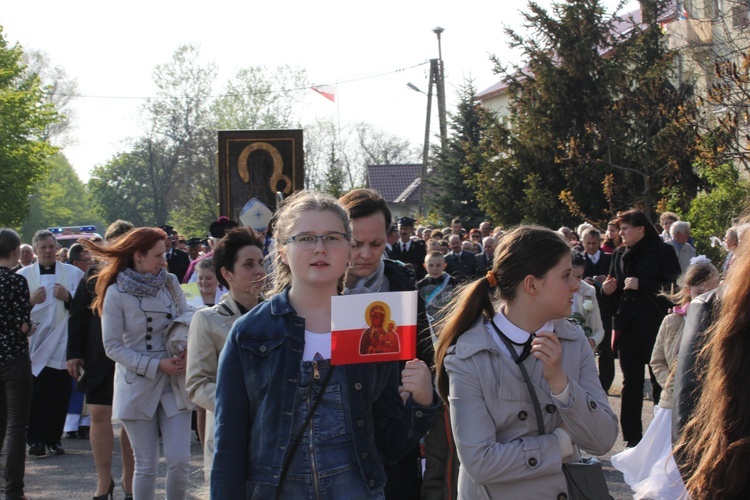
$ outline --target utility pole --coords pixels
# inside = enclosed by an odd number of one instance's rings
[[[439,120],[441,143],[443,150],[447,144],[447,127],[446,104],[446,100],[444,76],[444,65],[442,57],[441,40],[441,35],[444,30],[442,27],[437,27],[432,30],[437,36],[439,53],[439,57],[437,61],[437,68],[431,65],[431,80],[434,71],[435,75],[436,91],[437,95]],[[431,63],[435,62],[434,58]]]

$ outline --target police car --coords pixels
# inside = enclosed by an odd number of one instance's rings
[[[88,226],[53,227],[48,229],[55,237],[59,245],[68,248],[78,241],[80,239],[91,239],[95,238],[102,239],[95,226],[92,225]]]

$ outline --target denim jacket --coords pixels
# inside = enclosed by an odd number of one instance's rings
[[[304,345],[305,319],[297,316],[289,301],[287,290],[258,306],[235,322],[220,358],[217,378],[215,434],[216,447],[211,483],[211,498],[271,498],[275,494],[287,450],[291,447],[294,433],[298,432],[293,423]],[[375,493],[386,483],[383,463],[394,463],[415,446],[428,430],[437,414],[439,398],[434,394],[432,407],[422,407],[409,398],[404,405],[398,392],[399,362],[341,365],[335,369],[345,371],[349,406],[344,409],[353,440],[363,482]],[[246,491],[246,480],[255,483],[255,491]]]

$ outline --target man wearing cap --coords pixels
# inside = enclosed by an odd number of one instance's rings
[[[175,275],[180,279],[184,276],[190,264],[190,259],[187,253],[177,248],[174,244],[174,235],[175,233],[173,227],[165,224],[159,227],[168,235],[165,241],[165,246],[166,250],[165,255],[168,272]]]
[[[395,244],[391,253],[391,258],[410,265],[417,275],[417,282],[426,276],[426,271],[423,265],[426,254],[426,246],[424,241],[411,239],[414,229],[415,220],[409,217],[403,217],[398,220],[398,228],[400,239]]]
[[[223,238],[227,231],[239,225],[225,216],[221,216],[218,220],[212,223],[209,228],[209,234],[208,241],[211,251],[207,253],[195,260],[189,263],[187,271],[184,275],[183,283],[191,283],[197,281],[197,273],[194,273],[194,269],[198,262],[204,259],[212,257],[213,253],[213,249],[220,239]]]
[[[201,238],[195,237],[186,240],[187,252],[191,262],[194,261],[200,257],[202,252]]]

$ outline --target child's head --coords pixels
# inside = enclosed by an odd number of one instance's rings
[[[687,300],[691,300],[701,295],[718,287],[720,280],[720,275],[717,269],[707,258],[706,261],[702,261],[692,264],[678,281],[678,284],[688,292],[689,296]]]
[[[351,252],[351,232],[348,214],[334,198],[326,194],[304,190],[296,193],[282,202],[273,218],[272,224],[277,250],[274,260],[274,271],[272,277],[273,288],[272,293],[278,293],[291,285],[294,274],[293,268],[299,262],[299,270],[311,268],[312,254],[324,248],[326,255],[324,265],[317,266],[313,273],[305,273],[305,278],[324,279],[327,273],[335,273],[341,288]],[[318,236],[331,235],[330,241],[314,238],[314,244],[299,240],[300,235]]]
[[[679,290],[675,293],[671,294],[665,293],[661,294],[675,304],[681,306],[686,304],[700,295],[718,287],[720,280],[720,275],[717,269],[708,259],[702,256],[693,259],[694,263],[690,265],[686,271],[678,278],[677,283]],[[694,259],[698,259],[697,263]]]
[[[428,275],[433,278],[439,278],[442,274],[447,264],[446,265],[445,259],[442,253],[438,251],[432,251],[425,256],[424,266],[427,271]]]
[[[582,280],[585,270],[586,264],[586,260],[583,253],[575,250],[571,252],[572,268],[572,273],[575,278],[580,282]]]
[[[200,260],[196,266],[199,290],[204,294],[209,295],[215,295],[217,288],[218,282],[212,258],[206,258],[201,260]]]

